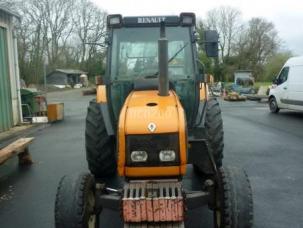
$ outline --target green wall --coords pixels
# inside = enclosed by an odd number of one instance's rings
[[[8,62],[8,58],[7,37],[7,33],[5,28],[1,27],[0,28],[0,132],[6,131],[7,130],[13,126],[12,105],[11,92]]]

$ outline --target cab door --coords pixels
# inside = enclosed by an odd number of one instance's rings
[[[303,110],[303,65],[299,65],[297,66],[291,66],[288,79],[289,83],[288,84],[288,100],[289,106],[288,108],[296,110]]]
[[[288,108],[288,104],[287,100],[288,96],[288,81],[289,67],[284,67],[281,71],[279,75],[276,80],[276,86],[274,90],[274,96],[275,96],[279,107],[282,108]]]

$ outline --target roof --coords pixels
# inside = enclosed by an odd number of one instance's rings
[[[7,14],[15,17],[19,19],[20,21],[20,15],[19,15],[16,13],[2,6],[0,6],[0,12],[3,12]]]
[[[303,65],[303,56],[297,56],[299,57],[295,57],[289,58],[285,64],[285,66],[292,66],[299,65]]]
[[[50,74],[54,72],[59,72],[67,74],[86,74],[88,73],[77,69],[57,69],[52,72]]]
[[[160,26],[161,22],[165,22],[166,27],[167,26],[195,26],[196,22],[196,18],[194,13],[192,13],[186,12],[188,13],[183,12],[178,16],[171,16],[167,15],[159,16],[132,16],[122,17],[122,15],[118,14],[107,15],[107,26],[110,28],[117,28],[122,26],[125,27],[156,27]],[[111,23],[112,18],[119,18],[119,22],[118,23],[112,24]],[[191,18],[191,20],[185,20],[185,18]]]

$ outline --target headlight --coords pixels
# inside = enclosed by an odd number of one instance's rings
[[[171,150],[161,150],[159,154],[159,157],[160,161],[165,162],[171,162],[175,160],[176,156],[175,151]]]
[[[148,156],[146,151],[132,151],[131,154],[131,158],[132,162],[143,162],[147,161]]]
[[[173,166],[177,166],[180,164],[179,141],[179,133],[171,133],[167,134],[157,134],[135,135],[126,135],[126,166],[131,167],[152,167]],[[174,151],[172,152],[165,152],[167,151]],[[161,157],[159,156],[161,151]]]

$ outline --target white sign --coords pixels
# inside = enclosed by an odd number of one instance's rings
[[[159,23],[165,21],[166,18],[164,17],[139,17],[138,19],[138,23]]]

